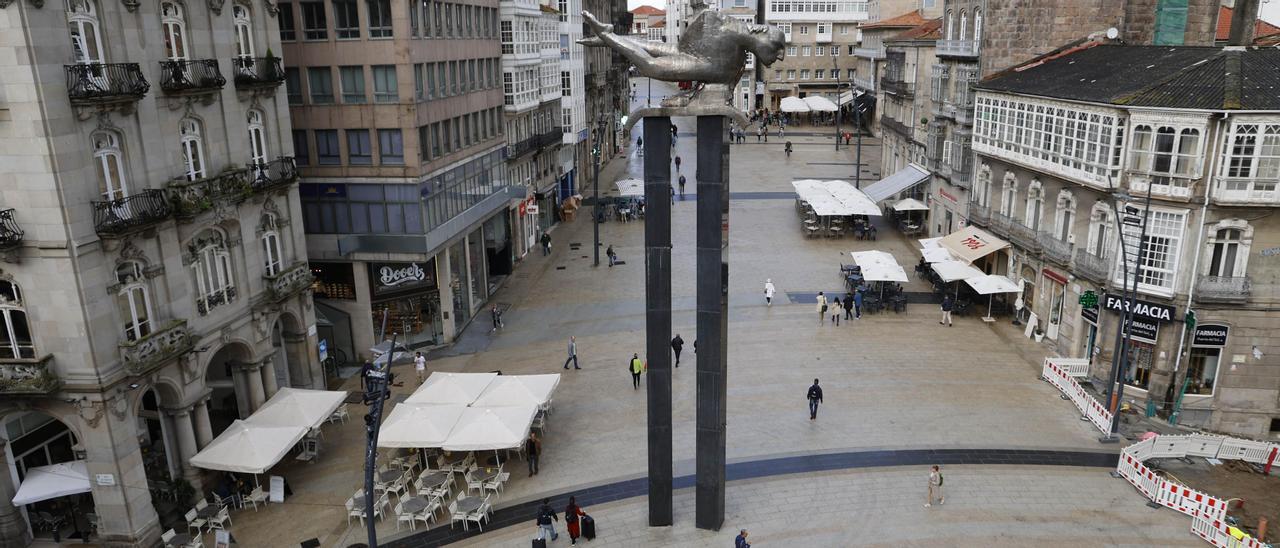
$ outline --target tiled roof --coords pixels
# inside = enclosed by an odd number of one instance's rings
[[[632,14],[637,15],[652,16],[661,15],[665,15],[665,11],[656,7],[648,5],[642,5],[630,11]]]
[[[1225,6],[1220,6],[1218,16],[1216,34],[1216,41],[1227,41],[1229,38],[1233,9]],[[1257,19],[1255,27],[1255,39],[1273,35],[1280,34],[1280,27],[1271,24],[1266,22],[1261,19]]]
[[[936,40],[942,37],[941,30],[943,22],[943,18],[937,18],[926,22],[911,29],[894,36],[886,39],[886,41],[909,40]]]
[[[666,26],[665,23],[667,22],[664,20],[659,20],[650,25],[648,25],[648,28],[662,28]]]
[[[1085,45],[1066,52],[1051,54],[991,76],[976,86],[983,90],[1008,92],[1087,102],[1121,105],[1206,110],[1280,110],[1280,50],[1272,48],[1241,48],[1166,46]]]
[[[860,26],[861,29],[902,28],[909,28],[918,26],[926,22],[918,9],[892,18]]]
[[[560,12],[556,9],[544,4],[540,4],[540,11],[544,13],[558,13]]]

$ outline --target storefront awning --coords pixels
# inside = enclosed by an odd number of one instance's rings
[[[929,176],[929,172],[923,168],[914,164],[908,164],[908,166],[877,182],[863,190],[874,201],[879,202],[899,193],[906,189],[926,180]]]
[[[784,97],[780,103],[780,110],[789,113],[799,113],[808,112],[811,110],[807,103],[802,99],[798,97]]]
[[[1009,244],[979,228],[972,226],[968,226],[939,240],[939,245],[952,253],[957,259],[971,263],[991,253],[1009,246]]]

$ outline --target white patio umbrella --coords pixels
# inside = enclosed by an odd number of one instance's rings
[[[791,113],[793,112],[798,113],[808,112],[811,110],[807,103],[803,99],[796,97],[784,97],[780,103],[780,111]]]
[[[437,405],[442,404],[452,404],[471,405],[498,374],[494,373],[455,373],[433,372],[422,385],[404,401],[411,403],[420,403]]]
[[[892,255],[886,252],[874,251],[852,252],[850,254],[854,261],[861,268],[864,281],[881,282],[889,281],[906,283],[908,279],[905,272]],[[881,298],[883,298],[884,287],[881,283]]]
[[[92,491],[85,460],[76,460],[28,469],[26,475],[12,501],[15,506],[31,504],[55,498]]]
[[[400,403],[394,407],[380,428],[378,446],[386,448],[429,448],[442,446],[468,406],[456,404],[439,405],[406,403]]]
[[[804,98],[803,101],[809,107],[810,111],[817,112],[834,112],[839,109],[833,102],[825,97],[812,95]]]
[[[540,407],[548,403],[560,381],[560,374],[547,374],[543,375],[498,375],[475,401],[472,405],[476,407],[489,407],[534,405]]]
[[[919,250],[926,262],[931,263],[953,260],[955,260],[946,249],[936,248],[923,248]]]
[[[927,205],[913,198],[907,198],[894,203],[892,207],[897,211],[926,211],[929,209]]]
[[[927,249],[932,248],[937,248],[941,247],[938,241],[942,240],[942,237],[935,237],[933,238],[923,238],[918,240],[922,247]]]
[[[250,424],[266,426],[300,426],[310,429],[316,428],[323,424],[343,402],[347,394],[345,392],[303,389],[286,387],[281,389],[244,421]]]
[[[511,449],[519,447],[528,435],[538,407],[532,405],[522,406],[488,407],[469,407],[465,409],[442,447],[445,451],[473,451]]]
[[[636,178],[628,178],[616,181],[615,185],[618,189],[621,196],[626,197],[644,197],[644,181]]]
[[[994,321],[991,314],[993,295],[997,293],[1017,293],[1021,291],[1019,285],[1015,283],[1007,277],[1000,275],[985,275],[966,279],[965,282],[973,288],[977,293],[989,295],[989,306],[988,315],[984,317],[984,321]]]
[[[936,272],[944,283],[949,283],[965,279],[976,277],[983,276],[983,272],[963,262],[952,260],[946,260],[930,264],[932,269]],[[958,299],[958,284],[955,285],[955,295]]]
[[[278,426],[256,425],[237,420],[207,446],[189,460],[191,465],[206,469],[255,474],[261,474],[279,462],[307,432],[307,428],[300,426]]]

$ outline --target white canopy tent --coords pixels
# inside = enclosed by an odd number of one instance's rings
[[[863,279],[867,281],[884,281],[907,282],[908,278],[905,272],[892,255],[886,252],[874,251],[849,252],[855,263],[861,268]]]
[[[840,106],[843,106],[854,100],[858,95],[862,95],[859,91],[855,96],[855,93],[851,91],[842,91],[838,97],[838,102]]]
[[[878,202],[884,200],[928,179],[930,174],[925,168],[909,163],[906,167],[865,188],[865,192],[873,201]]]
[[[951,283],[950,282],[983,276],[983,272],[963,262],[954,260],[945,260],[930,264],[932,268],[939,276],[943,282]]]
[[[442,447],[446,451],[470,451],[512,449],[519,447],[528,435],[534,418],[537,412],[537,407],[533,405],[489,407],[469,407],[465,409]]]
[[[918,240],[922,247],[927,249],[930,248],[936,248],[940,247],[939,242],[943,237],[935,237],[933,238],[923,238]]]
[[[90,492],[91,486],[85,460],[77,460],[32,468],[28,470],[12,501],[15,506],[30,504],[64,496]]]
[[[834,112],[839,109],[833,102],[825,97],[813,95],[803,98],[804,103],[808,106],[809,110],[815,112]]]
[[[919,250],[927,263],[935,263],[945,261],[952,261],[954,260],[949,251],[936,247],[927,247]]]
[[[1008,247],[1008,243],[974,226],[967,226],[962,229],[944,237],[938,242],[940,246],[946,248],[959,260],[970,263],[1000,249]]]
[[[306,433],[308,428],[300,426],[271,426],[250,424],[245,421],[237,420],[207,446],[189,460],[191,465],[204,469],[256,474],[263,473],[279,462]]]
[[[893,203],[893,209],[900,212],[907,211],[926,211],[929,209],[927,205],[920,201],[913,198],[907,198]]]
[[[644,197],[644,181],[640,179],[632,178],[618,180],[615,184],[621,196],[626,197]]]
[[[343,402],[346,396],[346,392],[302,389],[286,387],[280,389],[261,407],[245,420],[248,424],[266,426],[299,426],[310,429],[318,428]]]
[[[472,405],[478,407],[520,406],[527,405],[544,406],[551,400],[552,396],[560,381],[560,374],[547,374],[543,375],[501,375],[495,378]]]
[[[982,319],[988,322],[995,321],[991,316],[991,311],[993,295],[997,293],[1017,293],[1022,291],[1019,285],[1015,283],[1007,277],[999,275],[986,275],[966,279],[965,282],[973,288],[977,293],[989,295],[989,304],[988,315]]]
[[[433,372],[422,385],[404,401],[411,403],[419,403],[436,405],[445,404],[471,405],[498,375],[494,373],[455,373]]]
[[[442,446],[468,407],[464,405],[455,404],[437,405],[413,403],[405,403],[396,405],[381,426],[378,442],[378,447],[391,448],[421,448]]]
[[[780,111],[791,113],[801,113],[808,112],[811,110],[807,103],[802,99],[798,97],[783,97],[780,103]]]
[[[880,216],[881,212],[874,202],[851,184],[845,181],[836,180],[824,181],[808,179],[792,181],[799,199],[809,203],[817,216],[836,216],[857,215]]]

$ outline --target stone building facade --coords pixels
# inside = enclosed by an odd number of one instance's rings
[[[761,107],[777,110],[782,98],[791,96],[824,95],[834,100],[840,90],[847,90],[851,87],[856,62],[853,54],[859,42],[858,24],[867,20],[867,2],[863,0],[827,0],[812,2],[789,0],[765,0],[766,22],[781,29],[786,37],[785,59],[763,69],[767,95]]]
[[[0,205],[0,240],[4,262],[0,264],[0,428],[4,467],[0,475],[0,546],[22,546],[30,535],[29,516],[46,502],[15,509],[9,502],[30,468],[82,458],[93,481],[90,493],[75,498],[77,515],[96,514],[98,536],[111,546],[157,546],[161,528],[154,501],[184,480],[199,488],[202,474],[186,462],[234,420],[249,415],[281,386],[323,388],[294,160],[280,58],[279,16],[273,3],[166,1],[148,3],[71,0],[64,2],[0,1]]]
[[[885,40],[886,64],[877,86],[876,101],[880,118],[879,126],[882,146],[881,173],[888,175],[903,169],[909,164],[925,165],[927,126],[933,110],[932,96],[925,87],[930,81],[930,69],[936,62],[936,43],[940,36],[941,19],[936,19]],[[929,185],[921,185],[911,189],[922,198]]]

